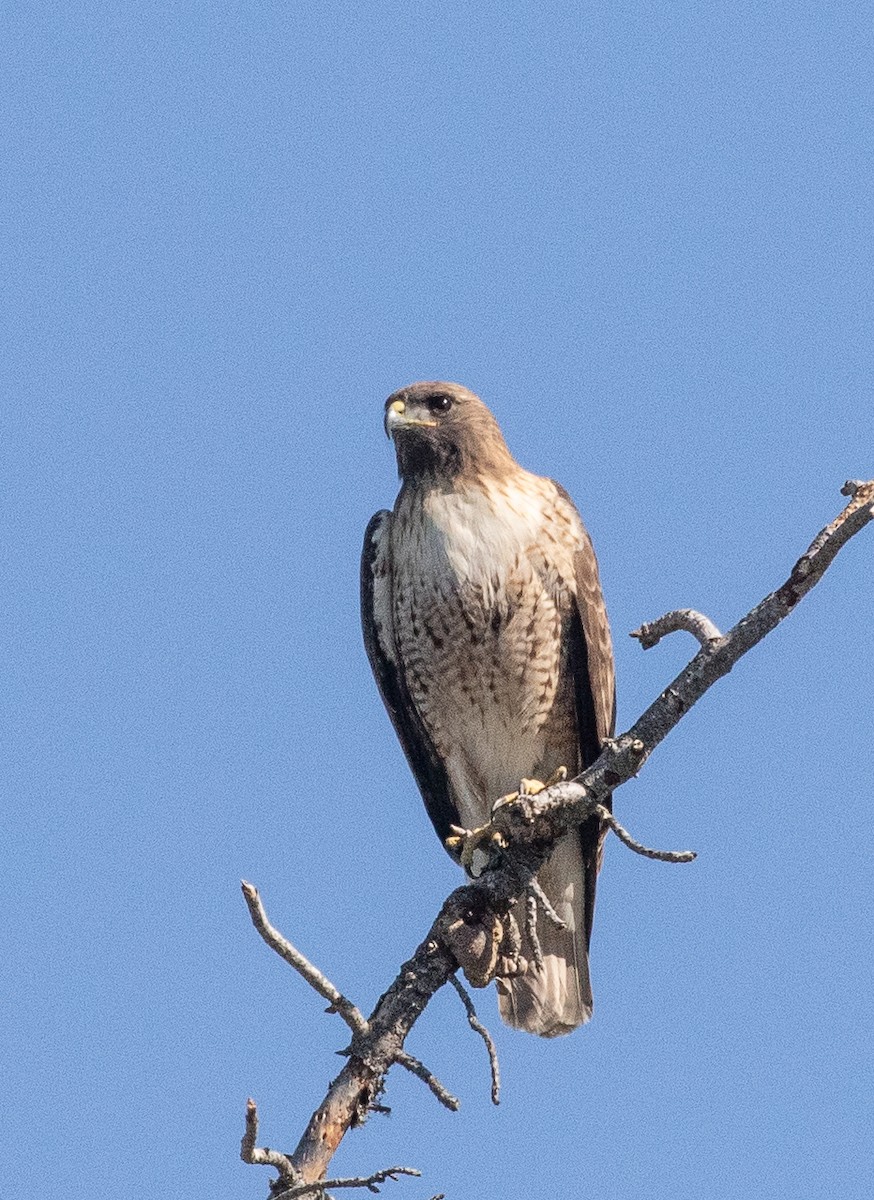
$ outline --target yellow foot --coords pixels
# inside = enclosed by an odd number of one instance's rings
[[[511,804],[518,800],[520,796],[535,796],[555,784],[566,780],[569,772],[565,766],[559,766],[546,781],[534,779],[521,779],[519,791],[509,793],[499,798],[492,807],[493,814],[500,808],[506,805]]]
[[[503,835],[489,824],[470,830],[455,826],[450,826],[453,835],[446,839],[445,846],[453,853],[459,852],[460,862],[468,872],[472,873],[474,855],[478,850],[488,858],[491,850],[503,848],[506,844]]]
[[[561,765],[552,773],[546,781],[534,779],[522,779],[520,785],[520,794],[530,796],[535,796],[557,783],[565,781],[568,775],[567,767]]]
[[[474,829],[466,829],[454,825],[450,825],[451,835],[445,841],[446,848],[452,853],[458,855],[461,863],[469,873],[473,874],[474,855],[479,850],[487,860],[493,850],[505,848],[506,844],[505,837],[489,823]],[[509,793],[499,798],[492,807],[492,815],[501,807],[514,803],[521,796],[535,796],[557,783],[567,779],[568,772],[566,767],[562,766],[555,770],[546,781],[531,779],[521,779],[519,791]]]

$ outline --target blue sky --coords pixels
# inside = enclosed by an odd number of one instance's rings
[[[6,3],[2,16],[3,256],[2,576],[5,682],[2,692],[2,1086],[3,1200],[23,1200],[61,1182],[68,1198],[264,1196],[268,1175],[237,1160],[246,1095],[257,1098],[268,1144],[290,1149],[337,1067],[345,1030],[255,937],[237,888],[241,876],[257,883],[275,922],[368,1009],[459,878],[430,827],[369,675],[357,624],[358,553],[368,516],[394,499],[396,470],[380,424],[384,396],[416,378],[454,378],[484,395],[525,467],[558,477],[576,499],[598,547],[618,653],[620,727],[627,727],[693,651],[681,635],[644,654],[626,632],[671,607],[696,606],[726,628],[781,580],[815,532],[838,512],[843,479],[873,475],[871,8],[860,3],[373,3],[363,6],[275,3]],[[463,1100],[460,1114],[445,1113],[416,1079],[390,1077],[391,1113],[345,1141],[334,1166],[349,1174],[407,1162],[426,1177],[385,1186],[398,1199],[582,1196],[607,1200],[868,1197],[872,1181],[872,733],[874,553],[866,530],[788,621],[703,700],[616,801],[622,820],[648,843],[700,851],[688,868],[646,863],[611,843],[601,881],[592,955],[596,1019],[573,1037],[549,1044],[499,1028],[491,992],[477,1000],[500,1045],[505,1101],[492,1111],[484,1056],[453,995],[438,995],[409,1044]]]

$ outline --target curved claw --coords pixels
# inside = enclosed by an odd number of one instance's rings
[[[459,857],[461,863],[468,872],[472,874],[474,854],[479,850],[488,856],[492,849],[502,849],[506,844],[504,836],[489,824],[470,830],[450,825],[451,835],[444,843],[449,851],[460,852]]]
[[[517,801],[520,794],[518,791],[508,793],[498,798],[494,803],[491,811],[493,815],[501,808]]]

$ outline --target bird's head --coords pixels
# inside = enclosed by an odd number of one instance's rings
[[[446,382],[417,382],[392,394],[385,404],[385,431],[395,444],[399,471],[404,480],[428,476],[452,478],[464,473],[481,474],[489,470],[506,470],[514,463],[495,419],[484,403],[472,392],[458,384]]]

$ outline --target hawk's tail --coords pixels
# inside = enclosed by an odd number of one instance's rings
[[[550,859],[538,873],[538,881],[557,914],[568,927],[560,930],[543,912],[538,912],[537,933],[543,957],[543,968],[535,967],[533,947],[523,931],[522,954],[528,964],[525,974],[497,980],[501,1019],[511,1026],[546,1037],[569,1033],[591,1017],[593,1001],[589,973],[587,943],[592,914],[586,914],[587,895],[593,896],[594,888],[586,888],[586,869],[595,870],[595,863],[585,865],[578,835],[570,834],[558,843]]]

